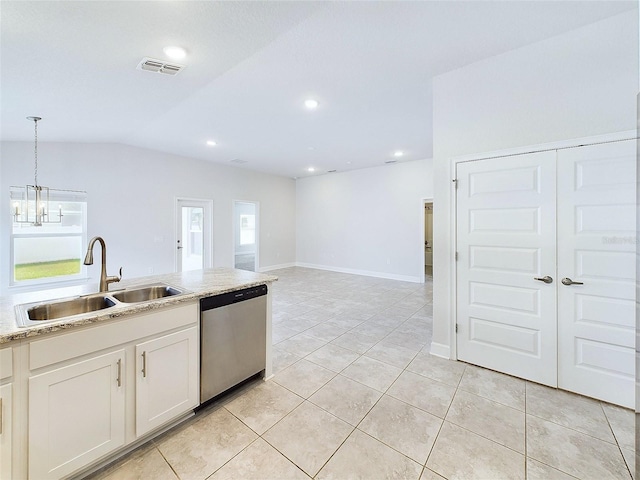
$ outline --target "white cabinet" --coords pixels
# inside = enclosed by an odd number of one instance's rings
[[[0,479],[7,479],[12,478],[12,413],[13,387],[12,383],[5,383],[0,386]],[[12,379],[13,375],[12,348],[0,349],[0,381],[4,381],[8,382]]]
[[[124,445],[125,441],[125,391],[123,379],[126,352],[122,349],[87,359],[29,378],[29,477],[39,479],[63,477]]]
[[[141,436],[180,414],[197,406],[199,397],[198,332],[197,326],[182,331],[150,340],[136,345],[136,435]]]

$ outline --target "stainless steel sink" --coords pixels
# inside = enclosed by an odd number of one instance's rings
[[[18,305],[15,307],[17,322],[20,327],[29,327],[52,321],[65,319],[117,307],[124,307],[128,304],[152,301],[188,293],[187,291],[161,283],[134,287],[118,291],[96,293],[79,297]]]
[[[38,322],[54,320],[72,316],[101,310],[115,306],[116,302],[112,299],[104,295],[93,295],[89,296],[79,297],[68,300],[48,302],[31,306],[25,309],[25,313],[28,320],[32,322]]]
[[[151,285],[143,287],[126,289],[126,290],[115,292],[111,295],[118,301],[124,303],[138,303],[182,294],[183,291],[168,285]]]

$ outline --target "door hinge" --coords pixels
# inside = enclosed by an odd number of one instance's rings
[[[457,250],[455,253],[455,261],[458,261],[459,256]]]
[[[457,191],[458,187],[458,179],[452,179],[453,185],[454,183],[454,187]]]
[[[458,325],[456,322],[455,327],[455,333],[458,333]]]

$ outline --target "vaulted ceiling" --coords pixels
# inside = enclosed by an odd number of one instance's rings
[[[44,117],[38,128],[40,141],[122,143],[292,177],[321,173],[380,165],[387,161],[430,158],[432,153],[432,77],[638,7],[635,1],[378,1],[356,2],[224,1],[1,1],[0,100],[0,140],[31,141],[34,127],[24,117],[34,115]],[[173,77],[136,69],[144,56],[168,61],[163,49],[171,44],[186,48],[185,69]],[[320,102],[315,110],[306,109],[303,102],[310,97]]]

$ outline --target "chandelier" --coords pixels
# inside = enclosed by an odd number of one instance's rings
[[[33,226],[41,226],[44,224],[61,224],[63,219],[62,206],[60,203],[56,208],[51,209],[51,199],[52,195],[58,192],[71,192],[69,191],[55,190],[38,184],[38,136],[37,136],[38,124],[42,117],[30,116],[27,119],[34,122],[34,184],[21,187],[11,187],[12,190],[11,197],[13,201],[12,208],[13,222],[19,224],[29,224]]]

